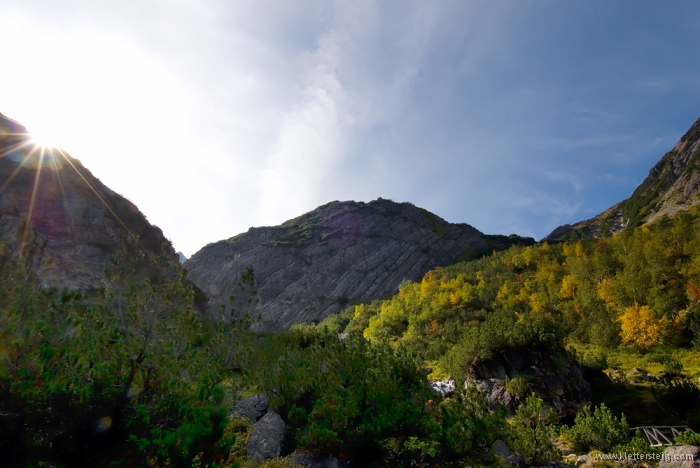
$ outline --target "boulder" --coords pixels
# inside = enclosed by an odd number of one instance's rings
[[[259,421],[268,411],[268,401],[266,396],[262,395],[258,395],[252,397],[240,400],[235,406],[231,414],[231,418],[240,417],[246,417],[255,422]]]
[[[311,467],[316,461],[316,457],[309,453],[303,452],[295,452],[291,457],[294,463],[300,466],[305,467]]]
[[[631,383],[639,383],[646,382],[652,380],[652,378],[645,370],[635,367],[629,372],[625,376],[627,381]]]
[[[526,460],[523,456],[512,453],[505,443],[501,440],[496,440],[492,447],[490,451],[492,456],[499,456],[504,459],[505,463],[510,466],[523,467],[527,466]]]
[[[277,413],[271,411],[266,414],[257,422],[253,428],[249,442],[247,446],[247,454],[259,462],[269,459],[281,456],[286,432],[286,427],[284,421]]]
[[[700,468],[700,447],[692,445],[685,445],[681,446],[675,446],[669,447],[662,452],[659,468]]]
[[[433,392],[440,395],[444,398],[453,394],[456,388],[455,380],[448,380],[446,381],[430,381],[430,387]]]
[[[491,454],[495,456],[500,456],[504,458],[504,459],[512,455],[512,453],[503,440],[496,440],[492,446],[490,450]]]

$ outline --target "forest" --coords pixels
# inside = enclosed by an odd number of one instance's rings
[[[700,210],[694,210],[604,238],[520,246],[428,272],[420,282],[404,282],[395,295],[369,303],[355,304],[317,324],[297,325],[281,333],[262,335],[249,331],[254,317],[240,318],[230,307],[202,314],[184,269],[166,257],[144,256],[137,242],[128,242],[110,259],[105,286],[93,295],[40,287],[35,271],[41,263],[40,246],[18,258],[4,245],[0,251],[0,446],[11,466],[249,467],[259,464],[245,453],[253,422],[230,414],[237,400],[263,394],[287,427],[284,452],[336,457],[355,466],[501,466],[505,461],[490,450],[499,439],[532,466],[562,459],[564,452],[659,452],[629,428],[641,424],[685,424],[697,429],[700,417],[700,295]],[[592,405],[564,421],[531,392],[529,376],[510,376],[508,391],[519,394],[522,402],[515,412],[490,407],[485,395],[467,382],[473,366],[507,350],[526,350],[534,348],[563,352],[579,361],[592,386]],[[459,382],[457,392],[446,398],[430,390],[429,381],[449,379]],[[255,302],[254,268],[241,278],[239,294]],[[261,467],[295,467],[292,457],[263,460]],[[635,369],[650,377],[640,383],[627,377]],[[679,441],[700,443],[695,434],[683,433]]]

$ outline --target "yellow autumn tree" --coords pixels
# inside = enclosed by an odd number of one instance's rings
[[[666,317],[657,318],[651,307],[645,305],[641,306],[635,303],[635,305],[625,308],[617,320],[621,323],[621,339],[628,344],[633,343],[644,348],[648,348],[659,343],[666,324]]]

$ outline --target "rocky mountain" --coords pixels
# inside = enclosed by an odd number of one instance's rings
[[[380,198],[369,203],[334,201],[279,226],[252,228],[240,235],[208,245],[192,256],[184,265],[189,271],[189,277],[210,299],[210,310],[216,310],[222,304],[228,306],[230,296],[237,295],[233,305],[240,314],[249,312],[261,316],[260,328],[267,331],[285,329],[297,323],[319,321],[355,302],[376,299],[395,292],[402,280],[419,280],[431,268],[470,258],[515,244],[532,244],[534,239],[515,236],[488,236],[466,224],[452,224],[425,210],[408,203],[398,203]],[[258,303],[246,303],[247,296],[238,286],[242,275],[248,266],[253,266]]]
[[[146,252],[152,254],[160,252],[165,244],[165,254],[177,261],[177,257],[160,229],[150,224],[136,206],[104,185],[77,160],[59,149],[40,147],[32,142],[31,136],[21,124],[0,114],[0,241],[16,252],[27,251],[32,243],[38,251],[37,266],[40,279],[45,286],[65,287],[86,290],[100,286],[108,259],[122,244],[129,233],[139,236],[139,243]]]
[[[622,230],[653,222],[667,215],[670,216],[700,203],[700,119],[698,119],[682,137],[674,148],[666,154],[650,171],[648,176],[629,198],[613,206],[593,218],[570,225],[559,226],[543,240],[549,241],[579,238],[583,236],[598,237],[613,234]]]

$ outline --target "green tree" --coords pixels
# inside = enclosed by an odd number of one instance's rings
[[[541,399],[532,394],[526,399],[525,404],[520,405],[516,411],[515,417],[511,421],[511,444],[513,450],[526,458],[527,462],[536,465],[541,465],[547,462],[559,460],[562,455],[553,443],[558,434],[557,428],[558,418],[554,410],[545,406]]]

